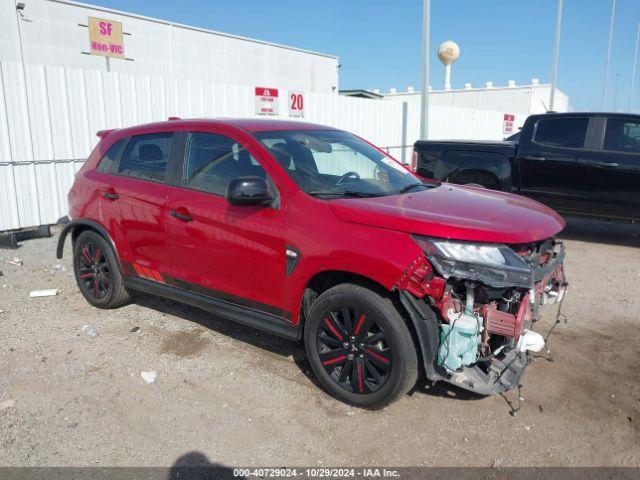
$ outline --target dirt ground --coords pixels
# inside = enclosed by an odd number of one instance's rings
[[[640,466],[640,227],[572,220],[564,235],[568,252],[566,267],[571,286],[563,308],[569,323],[559,325],[551,340],[554,363],[541,357],[527,370],[523,392],[525,400],[519,415],[512,417],[504,397],[477,397],[443,384],[431,387],[422,381],[412,394],[381,411],[358,410],[333,399],[315,385],[304,356],[302,345],[221,320],[197,309],[142,295],[129,305],[111,312],[94,309],[84,301],[74,282],[68,245],[63,262],[55,258],[56,237],[24,242],[18,250],[0,250],[0,384],[0,466],[167,466],[203,455],[211,462],[229,466]],[[29,299],[29,290],[59,288],[56,297]],[[548,308],[536,330],[546,331],[554,319],[556,308]],[[156,383],[147,384],[140,375],[142,371],[157,371]],[[83,325],[90,324],[98,333],[92,338],[81,331]],[[21,267],[6,263],[15,255],[25,262]],[[54,269],[60,262],[67,270]],[[515,401],[514,391],[505,397]]]

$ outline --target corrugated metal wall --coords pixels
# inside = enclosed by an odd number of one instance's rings
[[[224,84],[272,86],[276,84],[281,87],[321,93],[333,93],[338,87],[338,57],[187,26],[95,6],[60,0],[28,0],[21,16],[16,11],[15,0],[0,0],[0,61],[23,61],[27,64],[54,66],[92,70],[106,70],[106,59],[99,56],[82,54],[90,49],[87,25],[89,16],[121,22],[125,33],[123,38],[125,55],[128,61],[111,59],[109,69],[113,72],[159,76],[172,75]]]
[[[48,66],[24,65],[17,62],[0,62],[0,208],[0,231],[54,223],[67,213],[67,193],[73,181],[74,174],[97,142],[95,131],[166,119],[173,115],[185,118],[196,117],[256,117],[253,87],[229,85],[170,77],[161,77]],[[412,143],[419,138],[419,104],[354,98],[328,94],[305,92],[305,120],[333,126],[353,132],[383,147],[400,160],[409,161]],[[430,109],[430,138],[498,139],[502,137],[502,112],[432,105]],[[288,118],[287,95],[284,89],[280,92],[279,117]],[[516,124],[523,123],[525,116],[516,117]]]

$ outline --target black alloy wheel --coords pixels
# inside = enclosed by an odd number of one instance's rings
[[[97,299],[103,299],[107,294],[111,284],[110,269],[104,251],[91,240],[85,240],[79,247],[81,254],[79,260],[79,277],[88,293]]]
[[[119,264],[114,250],[110,243],[96,231],[87,230],[80,233],[73,243],[74,272],[79,289],[87,301],[95,307],[107,309],[118,307],[128,302],[131,297],[125,286]]]
[[[369,393],[377,391],[383,386],[389,377],[393,364],[392,350],[386,342],[385,333],[383,329],[375,320],[363,313],[350,308],[342,308],[338,310],[332,310],[324,317],[317,334],[317,346],[320,359],[326,371],[340,387],[350,392],[359,393]]]
[[[416,383],[418,372],[418,356],[416,346],[403,314],[390,293],[377,288],[354,283],[343,283],[330,288],[316,298],[305,317],[304,338],[307,357],[314,373],[326,390],[336,398],[353,405],[366,408],[381,408],[408,392]]]

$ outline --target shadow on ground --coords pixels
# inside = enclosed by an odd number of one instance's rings
[[[304,347],[301,342],[296,342],[271,334],[256,329],[215,315],[195,307],[159,297],[140,293],[136,293],[133,302],[137,305],[181,318],[222,334],[285,357],[294,356],[303,351]]]
[[[210,462],[206,455],[197,451],[191,451],[178,458],[171,467],[169,471],[168,480],[214,479],[219,480],[244,479],[244,476],[234,475],[233,469],[217,463]]]
[[[636,247],[640,247],[640,224],[626,223],[587,219],[571,217],[564,218],[568,224],[559,236],[561,239],[583,241],[594,243],[601,243],[624,246]]]

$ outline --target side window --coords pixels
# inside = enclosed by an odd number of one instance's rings
[[[244,147],[231,138],[217,134],[201,132],[190,132],[185,149],[185,157],[183,171],[183,186],[219,195],[225,195],[229,182],[234,178],[246,176],[255,176],[267,180],[266,172]]]
[[[133,136],[127,146],[119,162],[118,173],[129,176],[157,181],[164,181],[166,176],[167,163],[173,138],[173,133],[169,132],[162,132],[143,135]]]
[[[103,173],[109,173],[113,171],[113,166],[115,161],[123,147],[125,143],[125,139],[121,139],[111,146],[102,158],[98,164],[97,171]]]
[[[589,120],[588,118],[546,118],[539,121],[536,126],[535,141],[538,143],[552,146],[568,148],[583,148],[585,141]]]
[[[640,153],[640,122],[615,118],[607,119],[603,148],[607,150],[630,153]]]

